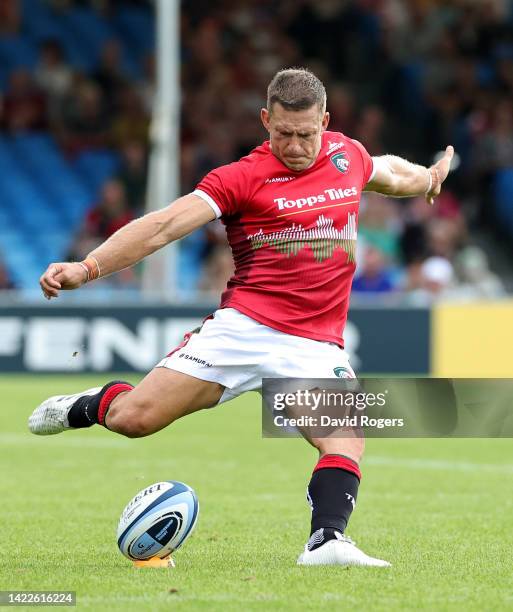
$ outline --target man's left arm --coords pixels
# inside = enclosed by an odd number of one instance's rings
[[[448,175],[452,159],[454,155],[454,150],[453,146],[448,146],[443,157],[435,164],[428,168],[414,164],[402,158],[390,155],[381,156],[373,158],[374,168],[374,173],[370,182],[365,186],[364,191],[372,191],[394,197],[406,197],[424,194],[428,203],[433,204],[435,199],[440,193],[442,185]]]

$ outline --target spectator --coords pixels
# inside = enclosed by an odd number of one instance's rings
[[[355,115],[355,103],[354,94],[349,87],[344,84],[339,83],[335,83],[329,90],[327,95],[330,102],[330,129],[350,134],[356,122]]]
[[[126,200],[126,194],[123,185],[119,180],[114,179],[106,182],[103,187],[100,201],[89,213],[86,220],[86,232],[90,235],[103,241],[123,226],[133,219],[133,214],[129,211]]]
[[[197,175],[196,180],[199,181],[211,169],[232,162],[236,156],[235,141],[227,124],[221,124],[207,131],[201,144],[197,148],[197,156],[195,162],[197,170]]]
[[[435,216],[435,208],[427,206],[424,198],[414,198],[405,205],[403,213],[403,226],[399,240],[402,262],[408,266],[425,258],[428,251],[426,225],[429,220]]]
[[[28,70],[22,68],[12,72],[9,81],[9,85],[3,101],[3,119],[4,125],[7,131],[12,132],[32,130],[40,130],[46,128],[46,102],[45,97],[35,84],[31,74]]]
[[[354,280],[352,286],[353,292],[360,293],[388,293],[394,289],[394,285],[392,275],[386,264],[386,259],[383,253],[378,249],[369,245],[364,252],[363,264],[358,267],[362,270]]]
[[[475,160],[476,166],[479,171],[484,174],[491,172],[504,167],[513,167],[513,99],[502,98],[500,102],[495,109],[491,127],[484,135],[476,145]]]
[[[505,293],[504,285],[498,276],[490,271],[488,261],[486,255],[483,250],[477,247],[467,247],[456,257],[456,269],[460,277],[461,284],[457,292],[458,297],[469,299],[495,299],[503,297]]]
[[[115,104],[120,91],[124,88],[128,81],[126,76],[122,67],[122,50],[120,41],[113,39],[106,42],[101,51],[99,65],[92,78],[102,91],[103,97],[107,104],[107,112],[112,113],[115,109]]]
[[[442,257],[452,262],[461,244],[463,238],[461,234],[459,225],[454,220],[437,218],[432,220],[427,227],[427,241],[428,251],[431,256]]]
[[[359,140],[366,143],[366,148],[371,155],[381,155],[385,154],[383,139],[383,134],[385,119],[383,112],[378,106],[370,106],[364,108],[357,123],[358,128],[354,136]]]
[[[71,255],[72,259],[81,260],[92,250],[111,235],[134,218],[133,214],[128,208],[124,186],[119,180],[113,179],[106,182],[103,186],[100,201],[88,213],[81,231],[76,241]]]
[[[145,113],[149,116],[153,111],[155,95],[155,88],[156,86],[155,81],[156,77],[155,70],[155,55],[153,53],[145,55],[142,61],[143,75],[142,80],[138,83],[137,90],[138,94],[140,97]]]
[[[449,190],[445,190],[438,198],[435,206],[427,206],[424,197],[413,198],[404,205],[402,216],[402,228],[399,239],[402,262],[408,265],[413,262],[424,259],[429,254],[438,254],[451,257],[463,241],[466,235],[466,227],[460,208],[458,200],[453,196]]]
[[[109,144],[109,133],[110,121],[103,104],[103,96],[100,88],[92,82],[83,81],[69,101],[68,108],[68,113],[64,123],[64,144],[69,153],[76,154],[84,150],[105,147]]]
[[[147,116],[144,111],[140,98],[134,87],[130,86],[126,86],[123,90],[118,90],[118,110],[112,124],[111,131],[111,142],[116,148],[121,148],[130,143],[136,142],[144,146],[147,141],[149,126],[149,121]]]
[[[48,97],[48,105],[49,117],[53,122],[57,121],[63,110],[63,102],[65,98],[70,92],[73,80],[73,74],[72,70],[65,60],[62,48],[57,40],[49,39],[41,44],[39,60],[34,74],[35,82]]]
[[[118,179],[111,179],[103,185],[100,201],[88,212],[84,225],[75,242],[72,252],[69,257],[74,260],[83,260],[87,254],[116,231],[131,221],[134,217],[127,204],[125,190],[123,185]],[[139,286],[138,275],[138,268],[128,268],[117,274],[102,280],[98,283],[100,287],[113,287],[123,289],[135,289]]]
[[[126,195],[128,208],[136,216],[141,215],[144,209],[146,193],[147,167],[146,151],[143,145],[138,142],[129,142],[123,148],[121,152],[122,157],[121,168],[117,176],[118,180],[122,183]]]
[[[391,200],[374,193],[367,193],[364,197],[363,205],[360,210],[359,231],[359,236],[363,238],[366,244],[372,245],[381,251],[392,262],[396,261],[399,251],[398,237],[400,228],[398,216],[398,207],[400,204]]]
[[[451,291],[455,285],[455,278],[453,266],[450,261],[442,257],[435,256],[427,259],[418,267],[414,266],[410,273],[416,275],[413,281],[409,279],[410,286],[409,287],[410,291],[407,295],[407,300],[410,305],[421,306],[427,306],[436,301],[449,297]]]

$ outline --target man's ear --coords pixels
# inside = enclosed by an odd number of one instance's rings
[[[260,114],[261,120],[263,125],[267,131],[270,131],[270,114],[267,108],[262,108]]]
[[[330,116],[329,112],[325,112],[325,113],[322,120],[322,131],[325,131],[327,128],[329,123],[330,117]]]

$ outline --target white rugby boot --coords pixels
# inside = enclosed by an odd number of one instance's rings
[[[308,544],[305,545],[305,550],[299,557],[297,561],[297,565],[330,565],[353,566],[388,567],[392,566],[389,562],[368,556],[356,547],[355,543],[347,536],[335,531],[335,539],[331,539],[313,550],[309,550],[309,545],[313,546],[323,539],[322,529],[318,529],[311,537]]]
[[[68,418],[68,412],[75,401],[79,398],[85,396],[91,396],[97,394],[103,387],[97,387],[72,395],[52,396],[39,405],[33,412],[29,418],[28,423],[29,430],[34,434],[41,435],[49,435],[56,434],[69,429],[76,429],[69,426]]]

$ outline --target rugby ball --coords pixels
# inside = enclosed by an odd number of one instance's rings
[[[156,483],[144,489],[135,495],[125,507],[120,518],[117,531],[117,538],[118,546],[122,554],[131,560],[144,560],[154,557],[164,558],[180,547],[192,532],[196,524],[199,511],[199,505],[195,492],[186,484],[176,481],[165,481]]]

